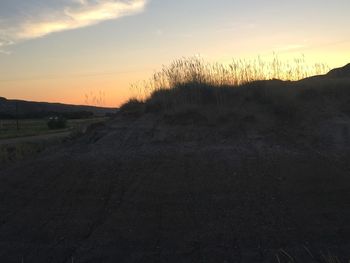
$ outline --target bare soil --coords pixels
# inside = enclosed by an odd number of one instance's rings
[[[0,261],[12,263],[83,262],[240,262],[326,262],[319,252],[336,254],[343,263],[350,259],[350,169],[348,124],[347,120],[330,120],[315,130],[320,132],[316,135],[301,129],[295,131],[279,129],[257,134],[248,129],[238,130],[228,125],[213,127],[205,124],[195,125],[188,124],[180,125],[164,122],[150,115],[134,119],[119,117],[103,125],[96,127],[80,138],[66,143],[60,147],[45,151],[38,158],[0,168]]]

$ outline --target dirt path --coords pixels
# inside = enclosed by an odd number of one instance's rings
[[[55,133],[32,136],[21,137],[8,139],[0,139],[0,146],[3,145],[8,145],[20,143],[33,142],[33,143],[47,140],[58,139],[67,137],[72,132],[70,131],[62,131],[64,132],[59,132]]]
[[[116,122],[92,132],[74,143],[48,155],[0,171],[0,258],[5,262],[56,262],[192,262],[276,262],[276,255],[284,262],[291,262],[281,249],[294,257],[297,262],[317,262],[317,254],[322,249],[330,250],[344,260],[350,258],[350,225],[350,182],[348,175],[347,155],[337,156],[336,162],[330,154],[324,158],[300,148],[295,148],[244,138],[221,138],[216,135],[209,137],[210,131],[190,129],[174,132],[174,128],[158,125],[146,120],[133,123]],[[316,260],[312,261],[304,246],[315,253]],[[197,139],[203,133],[208,132],[206,139]]]

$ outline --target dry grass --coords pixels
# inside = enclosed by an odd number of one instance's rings
[[[179,123],[192,123],[194,118],[200,123],[207,123],[211,125],[221,124],[223,120],[234,121],[242,126],[248,123],[256,129],[274,129],[282,124],[298,126],[315,124],[323,119],[330,118],[339,115],[350,116],[350,92],[348,79],[341,80],[321,78],[303,79],[315,75],[322,75],[328,71],[328,66],[321,64],[308,65],[302,57],[291,62],[281,62],[276,56],[272,61],[264,62],[260,59],[249,61],[234,61],[228,65],[206,62],[200,58],[193,57],[176,60],[169,66],[165,66],[149,80],[138,86],[133,86],[138,95],[121,107],[121,113],[137,117],[145,113],[162,114],[164,118],[177,124],[175,116],[183,118]]]
[[[271,60],[264,60],[259,57],[253,60],[232,60],[230,64],[214,63],[209,63],[199,57],[182,58],[174,61],[169,66],[163,66],[160,71],[154,73],[150,79],[139,84],[132,85],[132,89],[135,94],[135,98],[142,100],[149,98],[153,93],[182,86],[200,86],[223,87],[235,87],[256,81],[277,79],[282,80],[299,80],[307,77],[326,73],[330,69],[327,65],[319,63],[308,64],[303,56],[290,61],[281,61],[276,54]]]
[[[34,156],[40,152],[47,148],[47,143],[43,141],[44,142],[36,143],[31,143],[27,142],[19,143],[12,145],[0,145],[0,164],[4,164],[16,161],[19,161],[24,159],[29,156]]]

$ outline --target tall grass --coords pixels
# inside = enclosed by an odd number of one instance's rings
[[[253,60],[233,59],[231,63],[226,64],[220,63],[212,63],[206,61],[200,57],[186,57],[175,60],[170,65],[164,66],[159,71],[155,72],[150,79],[142,82],[131,87],[137,99],[143,100],[149,97],[155,92],[160,91],[165,89],[169,89],[190,84],[195,85],[218,87],[228,86],[235,87],[252,82],[260,80],[270,80],[274,79],[285,80],[299,80],[307,77],[326,73],[330,69],[327,65],[320,63],[308,64],[304,56],[283,62],[275,53],[271,60],[264,60],[259,57]]]

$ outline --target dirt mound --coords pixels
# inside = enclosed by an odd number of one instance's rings
[[[199,125],[207,123],[207,118],[202,114],[194,109],[186,109],[181,111],[170,113],[166,113],[163,118],[164,122],[168,124],[179,125]]]
[[[217,90],[207,86],[204,93],[197,87],[189,93],[180,89],[158,93],[150,102],[131,100],[120,111],[116,118],[103,125],[97,125],[88,129],[84,135],[67,141],[62,145],[33,159],[0,168],[0,259],[5,262],[45,263],[92,262],[267,262],[325,262],[325,255],[336,255],[341,263],[350,259],[350,177],[350,120],[348,103],[350,99],[348,83],[331,80],[324,85],[323,81],[295,82],[270,81],[253,83],[234,89],[227,87]]]
[[[326,76],[332,78],[350,78],[350,64],[347,64],[347,65],[341,68],[334,69],[329,72]]]

